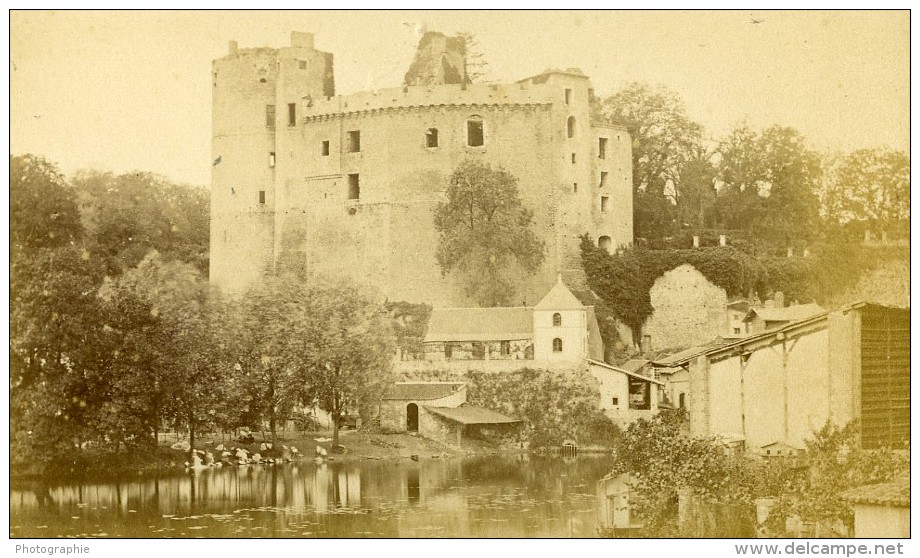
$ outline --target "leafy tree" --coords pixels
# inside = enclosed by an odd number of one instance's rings
[[[747,464],[743,458],[728,453],[722,444],[713,438],[688,436],[684,430],[685,418],[682,411],[664,410],[650,419],[640,419],[630,425],[621,437],[613,459],[613,474],[629,474],[632,488],[631,503],[643,523],[646,533],[652,536],[677,536],[677,516],[678,492],[687,490],[697,497],[709,502],[744,504],[750,502],[751,481]]]
[[[466,59],[466,70],[467,80],[471,83],[490,83],[489,75],[490,71],[488,61],[486,60],[477,37],[473,33],[467,32],[461,32],[457,34],[464,39]]]
[[[141,172],[118,175],[93,171],[84,171],[76,175],[73,180],[81,211],[81,220],[87,232],[89,250],[107,259],[111,273],[116,274],[136,266],[153,248],[168,259],[176,258],[194,265],[205,274],[208,269],[207,257],[209,246],[209,197],[205,189],[175,184],[163,177],[154,174]]]
[[[462,162],[451,175],[446,194],[448,202],[439,204],[435,212],[434,224],[439,236],[437,259],[443,274],[455,273],[462,277],[468,295],[476,300],[482,306],[497,306],[506,304],[513,299],[515,284],[522,273],[535,273],[544,262],[544,244],[531,229],[532,213],[523,206],[517,187],[517,179],[503,168],[494,169],[485,163],[469,159]]]
[[[908,224],[910,216],[910,159],[906,153],[888,149],[865,149],[852,152],[835,165],[833,175],[826,178],[822,198],[822,209],[826,219],[833,224],[844,224],[855,221],[860,222],[869,230],[876,234],[895,231],[899,224]]]
[[[772,245],[784,248],[799,239],[808,239],[815,235],[818,224],[818,207],[817,194],[821,176],[820,158],[805,145],[804,137],[792,128],[773,126],[758,135],[742,124],[722,143],[719,150],[721,158],[719,174],[722,183],[719,193],[719,217],[722,224],[731,228],[745,229]]]
[[[304,401],[308,379],[305,362],[308,345],[307,338],[314,333],[313,320],[321,319],[310,306],[313,290],[309,283],[292,275],[267,279],[247,292],[240,306],[240,323],[243,327],[237,334],[241,346],[240,369],[258,416],[268,422],[273,444],[277,439],[277,424],[289,415],[295,404]]]
[[[430,305],[423,303],[412,303],[401,301],[387,302],[384,307],[390,313],[397,345],[405,353],[419,357],[423,356],[424,350],[423,343],[432,309]]]
[[[11,245],[23,248],[56,247],[65,245],[79,238],[83,234],[74,191],[69,188],[56,166],[42,158],[31,155],[15,156],[10,155],[10,235]]]
[[[702,178],[689,175],[683,168],[692,159],[699,165],[704,159],[699,156],[703,127],[688,116],[683,102],[676,93],[662,86],[655,87],[633,82],[602,101],[599,111],[603,121],[624,124],[630,127],[632,138],[634,202],[634,232],[636,237],[653,238],[668,236],[674,232],[677,215],[677,205],[684,194],[685,180],[689,181],[689,187],[698,191],[705,182]]]
[[[362,410],[379,399],[391,380],[391,368],[395,345],[390,320],[385,310],[353,283],[326,283],[334,286],[323,287],[317,286],[310,289],[304,302],[306,331],[302,339],[304,347],[301,353],[307,380],[306,401],[314,401],[322,409],[331,414],[333,425],[333,448],[338,445],[339,428],[346,413]]]

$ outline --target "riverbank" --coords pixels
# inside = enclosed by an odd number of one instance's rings
[[[257,453],[262,463],[294,461],[352,462],[357,461],[443,459],[461,456],[518,453],[523,450],[506,450],[475,439],[464,439],[461,447],[450,446],[416,435],[405,433],[386,434],[356,430],[341,430],[338,449],[333,450],[330,431],[300,432],[279,436],[276,444],[270,447],[271,437],[257,432],[252,433],[252,440],[244,442],[222,435],[202,436],[196,440],[195,449],[212,458],[217,466],[238,465],[237,450],[244,450],[249,462]],[[94,478],[122,475],[142,475],[153,472],[174,469],[185,469],[191,464],[186,438],[177,438],[174,433],[161,436],[158,447],[147,451],[112,453],[89,449],[82,450],[71,459],[61,460],[52,464],[32,463],[25,466],[12,466],[10,474],[11,480],[41,480],[61,477]]]

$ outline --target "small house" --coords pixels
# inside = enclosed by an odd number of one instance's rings
[[[854,534],[855,538],[910,538],[910,483],[909,474],[904,474],[890,482],[863,486],[845,491],[839,495],[853,506],[855,515]]]

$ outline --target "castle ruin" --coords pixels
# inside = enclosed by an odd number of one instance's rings
[[[283,269],[334,276],[344,275],[372,285],[388,299],[431,303],[437,306],[470,305],[459,282],[442,275],[435,258],[437,235],[433,223],[433,209],[443,200],[450,174],[467,157],[505,168],[518,178],[521,198],[534,215],[534,230],[546,245],[546,261],[536,276],[520,277],[518,295],[522,304],[533,304],[546,294],[560,270],[572,285],[583,284],[578,237],[585,234],[609,250],[632,243],[632,195],[631,140],[627,128],[600,126],[590,121],[591,83],[578,69],[550,70],[512,84],[467,84],[461,50],[438,34],[422,41],[427,49],[449,44],[441,72],[421,70],[416,85],[336,96],[332,54],[315,50],[313,34],[294,32],[290,47],[241,49],[232,41],[227,55],[213,62],[213,113],[210,281],[228,292],[239,292],[263,276]]]

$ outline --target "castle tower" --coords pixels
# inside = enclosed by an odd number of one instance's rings
[[[267,48],[239,49],[235,41],[230,42],[228,55],[213,62],[211,223],[210,281],[230,292],[240,291],[264,274],[272,272],[276,262],[277,244],[282,236],[276,223],[276,213],[285,207],[284,181],[278,178],[286,176],[285,169],[295,155],[293,148],[299,106],[304,99],[325,98],[334,95],[332,55],[314,50],[312,34],[295,32],[291,36],[291,46],[279,49]]]

